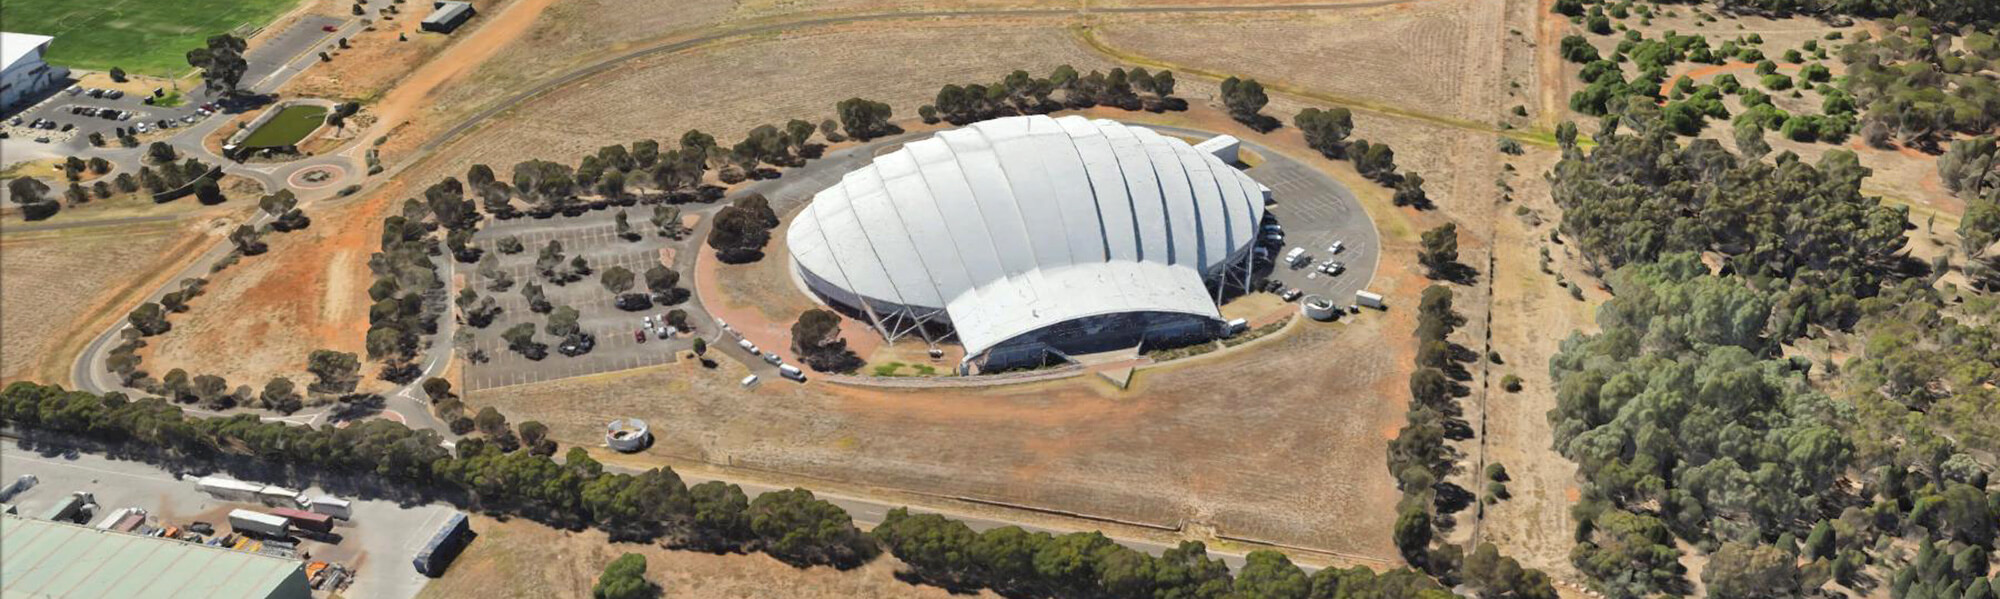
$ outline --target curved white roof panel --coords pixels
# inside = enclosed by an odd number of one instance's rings
[[[1253,244],[1264,209],[1260,187],[1249,176],[1178,139],[1108,120],[1038,116],[994,119],[939,133],[879,157],[816,196],[789,229],[788,244],[798,266],[855,295],[914,308],[944,308],[969,356],[1035,329],[1082,317],[1125,312],[1169,312],[1220,318],[1203,280],[1227,266]]]

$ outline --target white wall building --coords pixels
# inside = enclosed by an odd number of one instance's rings
[[[1217,304],[1225,286],[1246,287],[1266,199],[1260,185],[1237,169],[1179,139],[1108,120],[1027,116],[995,119],[940,133],[879,157],[816,196],[791,225],[787,239],[798,274],[820,299],[869,319],[886,336],[955,337],[967,354],[961,369],[985,371],[1044,362],[1050,358],[1213,336],[1222,330]]]
[[[47,36],[8,32],[0,32],[0,66],[0,91],[0,110],[10,110],[21,107],[15,104],[35,97],[44,90],[67,79],[68,69],[50,66],[44,62],[43,55],[54,38]]]

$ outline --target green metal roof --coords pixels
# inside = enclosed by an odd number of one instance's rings
[[[83,526],[5,515],[0,517],[0,599],[129,597],[135,599],[306,599],[311,596],[301,561],[165,539],[103,530]]]

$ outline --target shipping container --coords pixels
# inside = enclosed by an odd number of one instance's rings
[[[1362,306],[1378,309],[1387,309],[1385,300],[1381,295],[1366,291],[1361,291],[1356,293],[1356,303]]]
[[[310,510],[319,513],[345,520],[351,519],[351,505],[348,501],[330,497],[320,497],[310,500]]]
[[[238,533],[247,533],[271,537],[284,537],[290,534],[289,519],[282,517],[249,510],[237,509],[231,511],[228,516],[229,525]]]
[[[466,514],[455,512],[433,536],[413,559],[413,564],[418,572],[432,577],[439,576],[463,547],[471,532]]]
[[[138,509],[129,507],[115,510],[104,517],[95,527],[101,530],[109,530],[113,528],[123,519],[130,514]]]
[[[142,510],[134,510],[134,512],[127,514],[110,529],[120,532],[131,532],[143,526],[147,518],[147,514]]]
[[[291,526],[302,529],[318,532],[331,532],[332,518],[325,514],[288,508],[276,508],[269,511],[270,515],[282,517],[288,520]]]

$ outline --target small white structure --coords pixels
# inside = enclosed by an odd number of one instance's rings
[[[67,79],[68,69],[47,65],[43,59],[47,48],[54,38],[49,36],[9,32],[0,32],[0,110],[16,108],[16,104],[32,98],[45,89]]]
[[[351,502],[327,496],[313,498],[310,503],[310,511],[345,520],[351,518]]]
[[[1338,311],[1331,300],[1318,296],[1314,296],[1302,303],[1301,308],[1302,313],[1309,318],[1320,321],[1331,321],[1337,316]]]
[[[612,421],[607,427],[606,438],[607,445],[617,451],[628,453],[634,452],[644,449],[650,442],[651,438],[649,428],[645,421],[635,418],[624,418]]]
[[[1210,154],[1228,164],[1236,164],[1240,162],[1239,157],[1240,139],[1225,134],[1208,139],[1193,146],[1195,150]]]
[[[1358,291],[1356,294],[1356,304],[1380,310],[1387,310],[1385,301],[1383,297],[1377,294],[1366,291]]]

